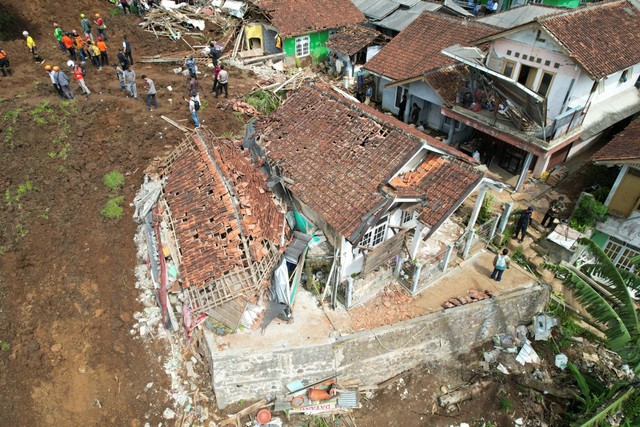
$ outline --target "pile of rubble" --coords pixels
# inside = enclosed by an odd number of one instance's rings
[[[475,289],[469,289],[467,296],[461,296],[450,298],[446,301],[440,305],[445,309],[451,308],[479,301],[490,298],[494,296],[493,292],[486,290],[482,291]]]

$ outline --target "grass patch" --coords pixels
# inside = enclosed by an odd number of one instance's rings
[[[502,398],[501,399],[500,404],[501,410],[506,411],[510,411],[508,410],[512,409],[512,403],[508,398],[504,397]]]
[[[54,111],[53,107],[48,100],[44,100],[38,104],[31,112],[31,116],[33,117],[35,123],[39,125],[46,124],[47,122],[47,116],[54,115]]]
[[[11,109],[2,115],[3,121],[11,121],[14,125],[17,121],[17,118],[21,112],[22,110],[21,108],[17,107],[18,108]]]
[[[102,210],[101,213],[105,218],[110,219],[121,219],[124,211],[122,206],[124,203],[124,196],[117,196],[109,199]]]
[[[115,8],[111,8],[108,10],[108,14],[111,16],[114,16],[119,15],[123,13],[122,9],[118,7],[113,7]]]
[[[110,191],[114,192],[120,189],[124,186],[125,180],[124,175],[117,171],[111,171],[105,175],[103,179],[103,183]]]

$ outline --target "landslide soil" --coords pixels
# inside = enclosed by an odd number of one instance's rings
[[[158,356],[163,351],[158,344],[144,344],[130,335],[133,313],[142,309],[138,302],[133,271],[136,261],[131,202],[147,168],[154,159],[165,154],[185,136],[159,117],[163,114],[189,127],[185,79],[171,71],[175,64],[151,65],[135,63],[140,100],[127,99],[110,67],[98,71],[87,64],[86,82],[93,93],[88,97],[81,96],[75,82],[71,83],[77,99],[63,102],[54,93],[41,64],[34,64],[21,36],[22,30],[30,31],[48,64],[64,66],[67,58],[57,46],[52,34],[54,20],[66,30],[79,29],[79,14],[100,12],[107,19],[110,58],[113,63],[124,33],[129,36],[135,57],[185,50],[187,45],[141,31],[138,17],[108,14],[111,4],[105,1],[30,1],[4,0],[1,7],[14,18],[7,32],[9,40],[0,43],[10,56],[14,77],[0,79],[0,283],[0,425],[15,426],[58,425],[98,425],[139,426],[148,421],[157,426],[163,409],[171,404],[165,393],[144,392],[146,383],[153,382],[159,387],[169,387]],[[217,134],[239,133],[244,123],[232,113],[217,108],[217,101],[206,91],[200,117]],[[103,184],[103,176],[114,169],[125,174],[125,187],[115,193],[125,196],[125,211],[121,220],[106,220],[100,213],[111,193]],[[145,108],[141,74],[151,76],[158,89],[159,110],[150,112]],[[245,72],[230,70],[230,97],[235,97],[253,87],[252,78]],[[211,77],[204,77],[203,90],[211,86]]]

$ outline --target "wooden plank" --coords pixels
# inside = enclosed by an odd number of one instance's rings
[[[404,241],[407,230],[403,230],[384,242],[377,248],[369,252],[364,259],[363,272],[363,276],[365,276],[373,271],[402,251]]]

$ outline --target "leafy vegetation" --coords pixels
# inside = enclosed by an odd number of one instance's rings
[[[40,125],[41,124],[47,124],[49,116],[53,116],[50,118],[54,118],[55,113],[53,107],[48,100],[45,99],[41,102],[31,111],[31,115],[33,118],[36,124]]]
[[[269,91],[256,91],[251,94],[246,98],[246,102],[257,110],[263,114],[268,114],[275,110],[279,107],[280,103],[280,99],[276,95]]]
[[[590,315],[593,321],[600,325],[606,337],[606,346],[618,354],[637,376],[640,372],[640,325],[635,303],[629,289],[640,290],[640,276],[618,268],[613,264],[604,251],[591,240],[583,238],[578,241],[590,255],[591,259],[578,267],[564,263],[560,265],[550,265],[549,268],[561,274],[564,278],[564,285],[571,289],[577,301]],[[579,425],[584,426],[601,425],[607,416],[620,410],[625,400],[635,396],[635,382],[621,381],[601,391],[598,385],[573,367],[572,371],[582,392],[577,398],[581,404],[582,419]],[[627,425],[640,425],[640,419],[634,409],[628,411],[634,414],[634,418],[626,420]],[[632,260],[640,269],[640,256]]]
[[[588,227],[593,227],[596,223],[604,220],[607,213],[607,207],[595,199],[593,195],[586,193],[582,193],[578,205],[570,217],[570,226],[578,231],[583,232]]]
[[[493,207],[494,195],[487,193],[484,199],[478,214],[478,220],[477,220],[479,224],[483,224],[488,221],[493,217]]]
[[[108,199],[104,207],[101,212],[104,217],[108,219],[121,219],[123,214],[123,209],[122,205],[124,204],[124,196],[116,196]]]
[[[113,192],[121,189],[124,185],[125,179],[123,174],[117,171],[111,171],[105,175],[103,179],[103,183],[109,190]]]

